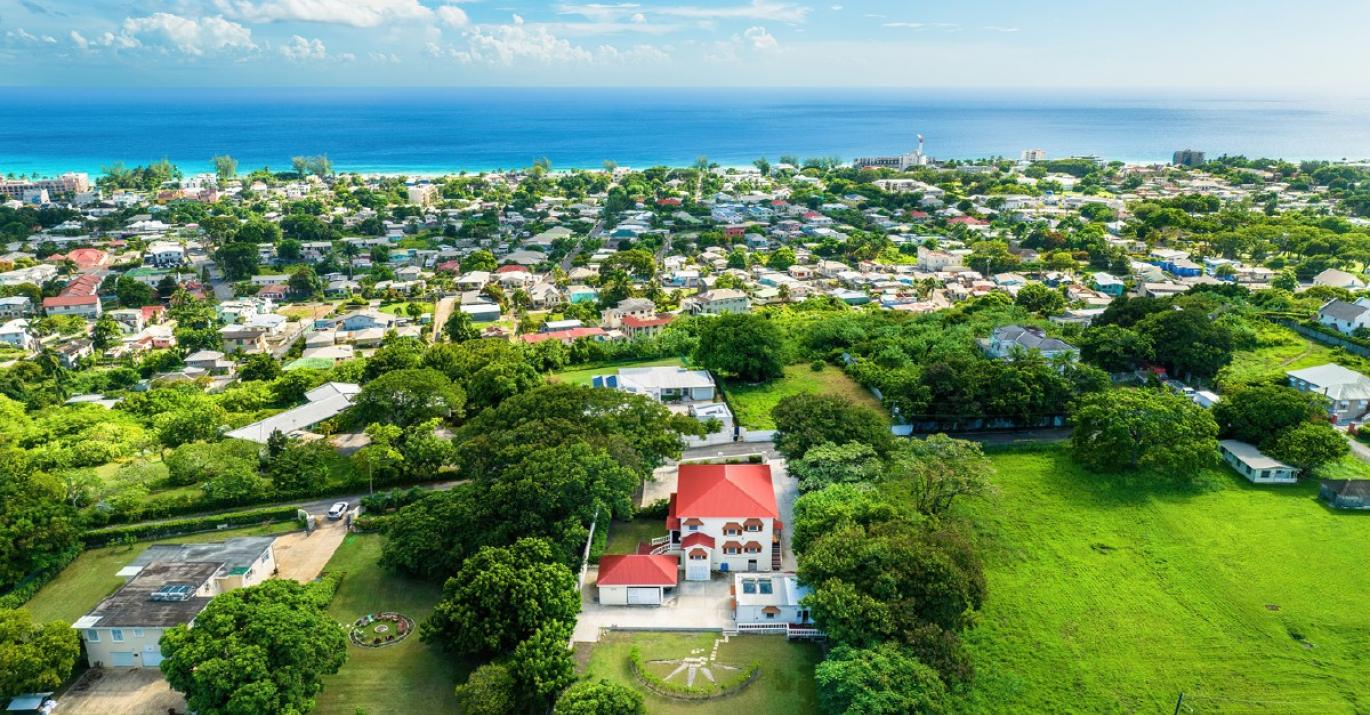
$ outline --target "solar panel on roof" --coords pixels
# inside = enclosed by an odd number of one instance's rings
[[[195,590],[192,586],[183,584],[169,584],[158,589],[150,594],[150,600],[162,602],[175,602],[186,601],[193,595]]]

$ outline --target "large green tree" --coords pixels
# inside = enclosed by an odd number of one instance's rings
[[[553,711],[554,715],[644,715],[646,711],[642,694],[633,689],[607,680],[584,680],[576,683],[566,690],[557,701]]]
[[[815,669],[815,679],[818,685],[820,704],[824,713],[832,715],[939,715],[947,711],[949,699],[946,687],[936,671],[923,663],[910,651],[895,644],[884,644],[865,649],[837,646]]]
[[[1255,385],[1231,391],[1214,407],[1212,413],[1223,435],[1254,444],[1258,444],[1287,429],[1315,419],[1325,417],[1326,398],[1314,393],[1305,393],[1286,386],[1270,385]]]
[[[360,424],[383,422],[404,427],[434,418],[457,419],[463,414],[466,398],[463,390],[438,371],[420,368],[398,370],[381,375],[364,386],[351,409],[351,419]]]
[[[934,516],[946,513],[956,498],[981,495],[991,491],[990,479],[994,473],[994,468],[977,443],[951,438],[943,434],[935,434],[925,438],[906,440],[896,452],[891,471],[894,483],[906,487],[916,509],[921,513]]]
[[[56,690],[70,675],[81,650],[76,632],[67,623],[55,621],[39,625],[32,622],[28,611],[19,609],[0,609],[0,700],[26,692]]]
[[[798,478],[801,492],[807,492],[823,488],[832,484],[870,482],[880,477],[882,465],[878,454],[869,445],[857,442],[848,442],[840,445],[826,443],[810,448],[801,459],[790,462],[788,466],[789,473]]]
[[[1305,422],[1279,432],[1261,444],[1261,448],[1267,452],[1270,456],[1306,471],[1311,470],[1338,459],[1347,454],[1350,448],[1345,439],[1335,428],[1324,422]]]
[[[523,539],[508,547],[485,547],[463,563],[459,572],[445,584],[442,599],[421,627],[422,638],[458,652],[477,654],[507,653],[546,626],[573,622],[580,607],[580,597],[574,574],[564,565],[552,562],[552,549],[546,541],[534,539]]]
[[[1088,468],[1098,471],[1141,469],[1172,476],[1189,477],[1216,461],[1218,427],[1210,413],[1183,396],[1153,389],[1115,389],[1084,396],[1076,403],[1073,415],[1072,450],[1077,459]]]
[[[702,367],[715,372],[749,382],[760,382],[783,375],[782,340],[779,329],[763,315],[751,313],[731,313],[702,321],[695,358]]]
[[[853,403],[840,396],[801,394],[787,397],[779,401],[771,413],[777,429],[775,440],[776,448],[790,459],[801,459],[813,447],[826,443],[856,442],[868,445],[879,455],[886,455],[894,445],[887,418],[879,412]]]
[[[347,657],[347,637],[343,627],[324,611],[331,594],[327,583],[307,585],[284,579],[274,579],[219,595],[197,616],[193,629],[181,625],[166,632],[161,643],[165,658],[160,666],[172,688],[185,693],[189,707],[202,715],[240,715],[246,713],[306,713],[313,709],[324,676],[338,672]]]

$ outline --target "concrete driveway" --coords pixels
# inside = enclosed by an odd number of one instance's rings
[[[346,536],[347,532],[344,520],[329,521],[323,514],[318,514],[318,527],[311,535],[303,531],[292,532],[278,537],[275,543],[275,554],[278,578],[295,580],[301,583],[309,583],[318,577]]]
[[[597,642],[602,628],[619,628],[658,630],[687,629],[722,629],[732,625],[731,595],[732,575],[721,576],[716,574],[710,582],[680,581],[673,595],[668,593],[666,602],[659,606],[602,606],[597,601],[597,567],[592,567],[587,571],[586,584],[582,590],[582,610],[578,617],[573,636],[573,642]]]
[[[180,693],[172,690],[158,669],[154,668],[136,669],[91,669],[65,693],[59,697],[56,712],[66,715],[164,715],[172,708],[181,713],[188,711],[185,699]]]

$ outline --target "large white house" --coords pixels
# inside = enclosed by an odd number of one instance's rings
[[[220,542],[178,545],[152,545],[117,575],[129,579],[118,590],[73,624],[81,635],[91,667],[122,668],[156,668],[162,660],[160,640],[166,630],[176,626],[190,624],[215,596],[233,589],[255,585],[271,577],[276,569],[272,537],[241,537]]]
[[[734,620],[740,631],[775,631],[782,632],[792,626],[802,626],[813,627],[810,610],[800,602],[810,592],[810,588],[800,585],[794,574],[738,574],[734,575]]]
[[[1334,422],[1344,422],[1357,420],[1370,412],[1370,378],[1334,363],[1286,372],[1290,386],[1304,392],[1313,392],[1324,396],[1328,400],[1327,407],[1329,415]]]
[[[714,572],[748,572],[771,571],[779,567],[780,533],[779,513],[770,466],[766,464],[721,465],[711,464],[683,464],[679,466],[677,490],[671,495],[666,523],[670,538],[664,551],[678,553],[687,580],[709,580]]]

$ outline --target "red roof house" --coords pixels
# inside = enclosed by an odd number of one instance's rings
[[[603,338],[606,334],[603,329],[596,327],[579,327],[572,329],[532,334],[520,335],[520,340],[526,344],[534,344],[549,340],[557,340],[568,346],[576,340],[584,338]]]
[[[678,560],[672,556],[645,554],[607,555],[601,557],[598,570],[597,585],[599,602],[604,605],[659,605],[663,602],[665,589],[677,587],[679,577]]]
[[[709,580],[713,571],[767,571],[777,568],[781,531],[780,514],[769,464],[683,464],[678,469],[677,488],[670,498],[666,522],[672,548],[677,549],[688,580]]]

